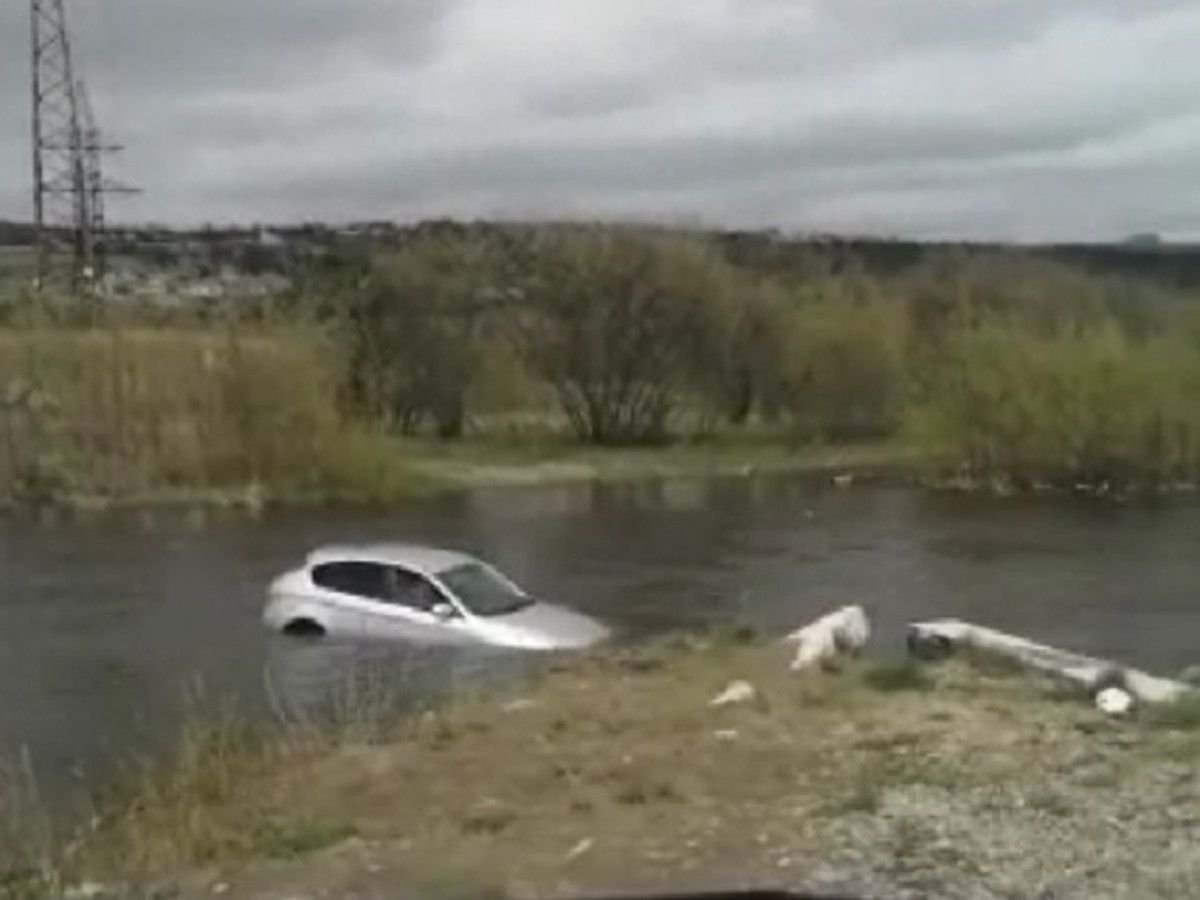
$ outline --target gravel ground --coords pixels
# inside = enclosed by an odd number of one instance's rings
[[[868,898],[1037,898],[1121,900],[1200,898],[1200,716],[1178,715],[1169,728],[1138,717],[1114,721],[1037,681],[949,662],[924,675],[905,670],[798,676],[788,673],[775,649],[719,646],[633,659],[590,661],[566,667],[516,698],[481,698],[428,718],[396,744],[341,747],[288,770],[234,785],[236,800],[204,812],[206,830],[243,834],[255,820],[314,822],[343,837],[322,848],[247,847],[182,879],[157,879],[162,897],[272,900],[479,896],[558,897],[647,889],[784,888]],[[716,709],[709,702],[734,680],[752,683],[755,695]]]

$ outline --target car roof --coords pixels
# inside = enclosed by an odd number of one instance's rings
[[[306,565],[312,566],[336,562],[368,562],[399,566],[422,574],[433,575],[461,565],[479,562],[476,558],[458,551],[406,543],[381,542],[356,544],[332,544],[319,547],[311,551],[306,558]]]

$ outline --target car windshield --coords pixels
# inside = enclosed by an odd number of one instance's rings
[[[513,587],[484,566],[476,563],[468,563],[440,572],[439,577],[445,586],[475,615],[488,617],[509,614],[531,605],[534,601]]]

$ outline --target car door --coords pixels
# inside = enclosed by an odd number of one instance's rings
[[[377,633],[381,623],[387,623],[391,610],[388,604],[390,587],[386,566],[375,562],[347,560],[326,562],[313,567],[310,576],[314,584],[321,592],[321,600],[333,633],[358,636],[371,636]]]
[[[434,614],[434,605],[449,602],[442,590],[424,576],[398,566],[366,561],[338,561],[315,566],[312,572],[312,581],[328,595],[327,602],[336,631],[370,637],[395,638],[424,642],[458,642],[468,635],[461,612],[447,620]]]
[[[387,603],[391,607],[390,616],[394,622],[401,623],[400,631],[404,637],[427,643],[457,643],[469,636],[466,630],[466,622],[456,604],[452,603],[439,586],[423,575],[398,566],[390,566],[386,576],[389,582]],[[435,613],[435,608],[441,606],[454,611],[448,617]]]

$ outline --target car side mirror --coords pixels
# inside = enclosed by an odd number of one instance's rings
[[[451,604],[444,602],[438,602],[432,606],[431,611],[434,617],[441,621],[448,621],[456,618],[457,612]]]

